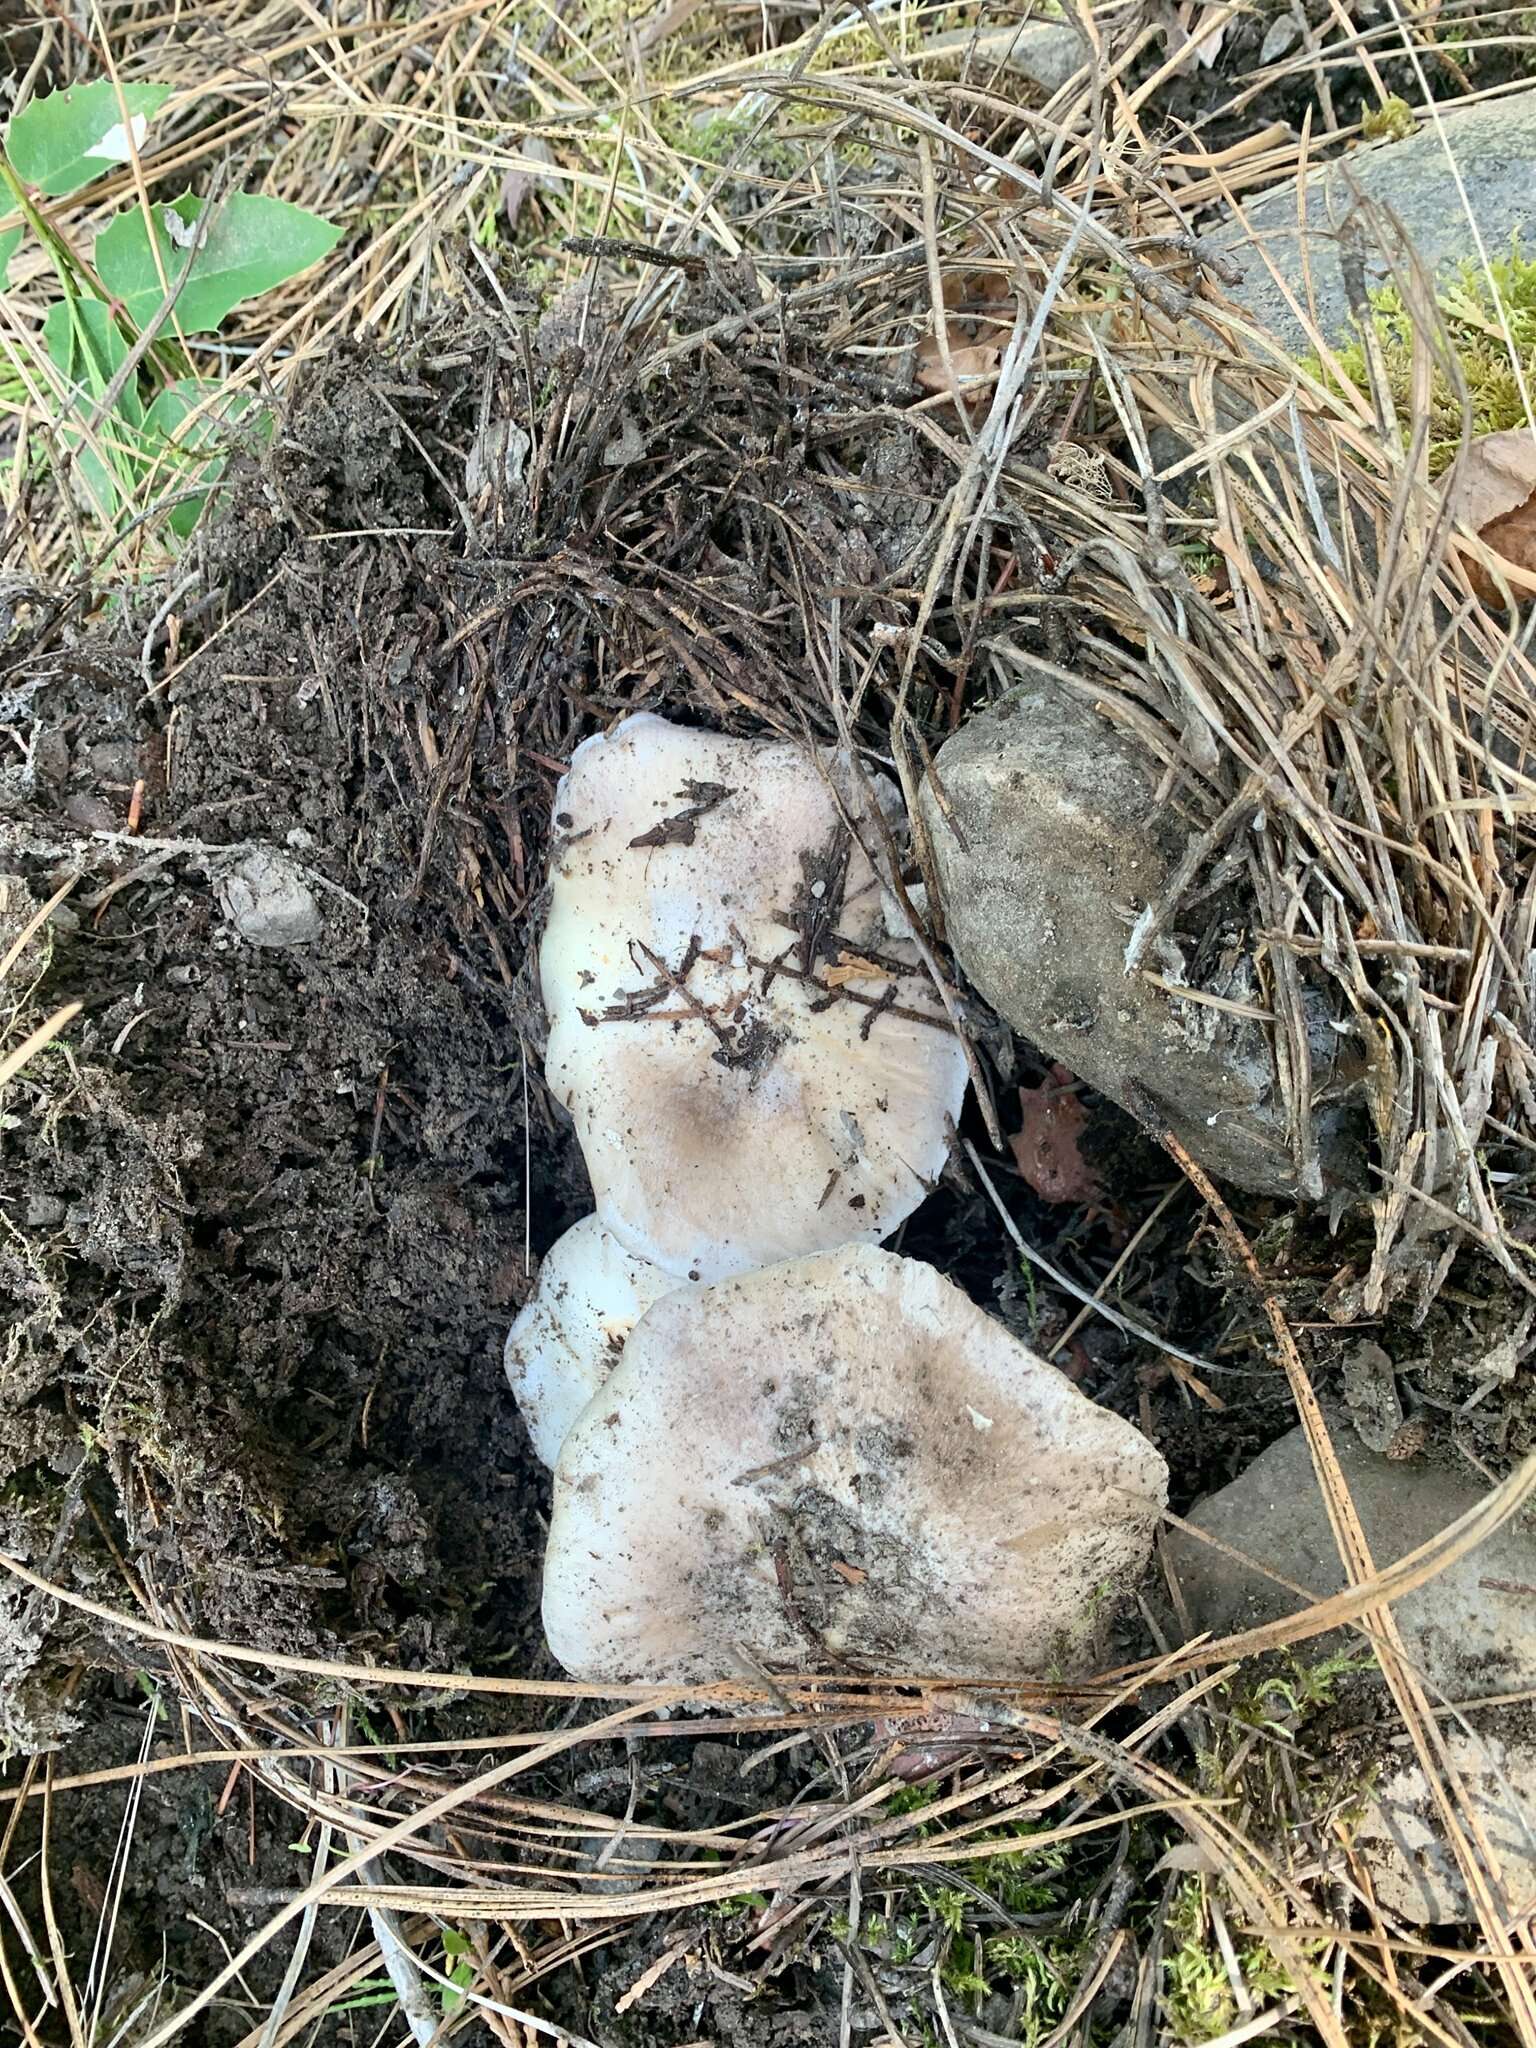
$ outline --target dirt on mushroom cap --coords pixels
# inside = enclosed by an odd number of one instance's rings
[[[882,777],[865,786],[842,759],[791,745],[694,732],[642,714],[580,749],[557,797],[553,906],[540,957],[550,1027],[546,1075],[575,1118],[602,1219],[630,1250],[682,1276],[707,1280],[844,1241],[878,1241],[910,1215],[942,1168],[966,1084],[965,1057],[914,947],[885,933],[880,884],[863,842],[881,851],[878,806],[896,795]]]

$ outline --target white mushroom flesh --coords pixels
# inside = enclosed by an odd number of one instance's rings
[[[533,1292],[513,1324],[505,1346],[505,1368],[535,1452],[545,1465],[553,1466],[571,1424],[600,1389],[620,1359],[629,1332],[647,1308],[679,1284],[676,1278],[627,1252],[593,1214],[577,1223],[556,1242],[542,1263]]]

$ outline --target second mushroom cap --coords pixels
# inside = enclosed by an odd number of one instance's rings
[[[550,1648],[572,1673],[589,1680],[711,1681],[752,1667],[825,1665],[925,1675],[1022,1677],[1078,1667],[1091,1656],[1106,1600],[1142,1571],[1168,1486],[1164,1460],[1130,1423],[1094,1404],[927,1265],[877,1249],[850,1247],[664,1297],[639,1320],[614,1375],[573,1426],[557,1463],[543,1611]]]
[[[552,1468],[569,1428],[616,1366],[632,1326],[649,1306],[680,1282],[627,1252],[592,1214],[565,1231],[543,1260],[533,1292],[513,1324],[504,1349],[504,1365],[536,1455]]]

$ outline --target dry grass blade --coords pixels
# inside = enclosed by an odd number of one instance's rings
[[[63,1005],[8,1052],[0,1056],[0,1088],[15,1078],[30,1061],[50,1044],[80,1013],[82,1005],[77,1002]]]
[[[163,2048],[218,1996],[285,1926],[308,1912],[373,1859],[407,1843],[475,1798],[484,1796],[502,1784],[579,1743],[618,1729],[644,1711],[640,1706],[621,1708],[591,1727],[551,1738],[534,1750],[480,1774],[465,1785],[453,1787],[402,1820],[380,1830],[361,1846],[336,1862],[275,1915],[193,1999],[146,2038],[142,2048]],[[679,1703],[687,1694],[676,1688],[659,1703]],[[557,2032],[540,2021],[535,2023],[541,2031]]]

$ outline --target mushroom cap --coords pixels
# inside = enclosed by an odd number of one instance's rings
[[[664,1297],[635,1326],[618,1369],[571,1428],[557,1464],[544,1587],[544,1624],[553,1655],[581,1679],[708,1682],[742,1672],[738,1651],[778,1669],[835,1665],[907,1675],[1020,1678],[1091,1662],[1105,1604],[1143,1570],[1168,1485],[1165,1462],[1132,1425],[1090,1401],[929,1266],[878,1249],[847,1247]]]
[[[512,1325],[504,1351],[505,1368],[536,1455],[552,1468],[571,1424],[596,1394],[618,1362],[631,1329],[648,1307],[679,1284],[675,1277],[629,1254],[592,1214],[565,1232],[543,1260],[533,1292]]]
[[[967,1082],[964,1055],[910,941],[886,936],[879,881],[859,839],[874,843],[875,822],[856,794],[847,759],[798,746],[687,730],[643,713],[578,748],[556,798],[553,901],[539,960],[550,1030],[545,1078],[573,1116],[602,1219],[628,1249],[681,1277],[708,1280],[848,1241],[877,1242],[910,1215],[942,1169]],[[888,782],[874,792],[882,808],[900,801]]]

